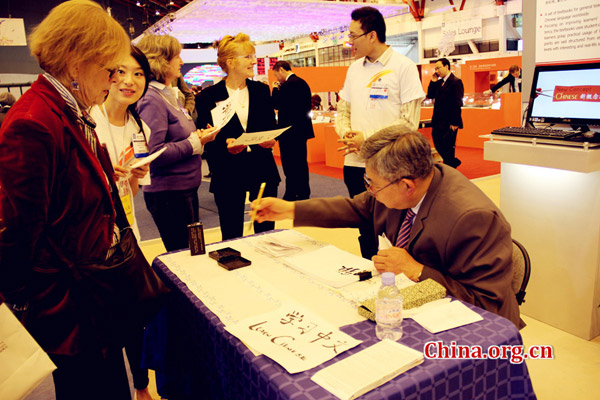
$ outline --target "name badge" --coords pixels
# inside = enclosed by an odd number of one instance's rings
[[[386,85],[380,84],[374,84],[371,88],[369,97],[372,99],[387,99],[388,97],[388,88]]]
[[[188,120],[193,120],[193,119],[189,113],[188,110],[180,106],[180,109],[184,114]]]

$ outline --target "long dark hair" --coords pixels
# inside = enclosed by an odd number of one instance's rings
[[[131,56],[135,59],[142,69],[144,73],[145,79],[145,84],[143,93],[140,98],[146,94],[151,78],[151,72],[149,63],[145,55],[140,49],[133,45],[131,45]],[[134,119],[138,125],[142,134],[143,134],[147,141],[146,133],[144,131],[142,122],[140,117],[136,109],[137,101],[136,102],[128,106],[127,109],[130,114]]]

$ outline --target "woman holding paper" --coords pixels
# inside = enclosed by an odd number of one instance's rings
[[[188,236],[187,225],[199,221],[198,189],[202,180],[201,163],[201,155],[204,144],[214,139],[218,130],[211,128],[204,130],[197,130],[191,116],[178,101],[177,96],[170,84],[176,78],[180,75],[180,68],[183,62],[180,56],[181,45],[174,37],[167,35],[145,35],[136,46],[146,55],[149,62],[152,80],[146,93],[138,102],[137,109],[141,118],[150,127],[151,133],[148,143],[150,153],[154,153],[166,147],[163,154],[153,161],[150,167],[151,184],[143,187],[144,197],[146,205],[154,220],[167,251],[171,251],[188,247]]]
[[[112,84],[108,95],[104,103],[93,107],[90,113],[96,123],[96,133],[100,142],[107,148],[115,173],[115,182],[130,225],[138,241],[140,236],[135,215],[133,197],[138,193],[138,186],[143,178],[147,175],[149,168],[148,164],[135,168],[128,167],[135,161],[132,138],[134,134],[147,138],[150,134],[150,129],[140,118],[136,110],[137,101],[146,93],[149,83],[150,67],[146,57],[137,47],[132,46],[130,55],[119,61],[116,73],[116,81]],[[143,336],[143,327],[136,335],[132,335],[125,347],[132,375],[137,400],[153,399],[148,390],[149,378],[147,369],[141,367]]]
[[[137,194],[140,182],[147,174],[150,166],[146,165],[132,169],[127,166],[135,161],[132,136],[138,134],[145,138],[150,137],[150,129],[141,119],[136,110],[137,101],[146,93],[149,83],[150,67],[144,54],[137,47],[132,46],[130,55],[120,61],[116,73],[116,82],[112,84],[109,94],[103,104],[95,106],[91,109],[90,114],[96,123],[96,132],[100,142],[106,146],[115,171],[115,177],[120,197],[127,215],[128,220],[138,241],[141,239],[135,216],[133,197]]]
[[[202,91],[197,105],[198,117],[197,126],[213,125],[223,123],[220,132],[210,146],[212,176],[210,190],[214,195],[219,214],[221,231],[224,240],[243,236],[244,215],[246,192],[249,192],[250,200],[257,199],[261,184],[265,182],[264,197],[276,197],[280,178],[272,153],[275,140],[247,146],[234,146],[233,141],[245,133],[259,132],[276,129],[276,125],[269,87],[261,82],[253,81],[256,58],[254,46],[246,34],[240,33],[234,37],[226,35],[218,44],[217,62],[227,75],[224,80]],[[254,223],[254,229],[256,233],[274,229],[274,222]],[[229,119],[213,120],[224,114],[220,111],[229,107],[236,111]]]

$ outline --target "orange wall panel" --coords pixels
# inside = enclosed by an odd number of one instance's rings
[[[342,89],[345,79],[348,66],[340,66],[336,67],[302,67],[292,68],[292,71],[307,82],[312,92],[337,92]],[[269,69],[268,74],[268,80],[271,87],[275,79],[273,71]]]
[[[500,110],[475,108],[462,108],[462,116],[464,129],[460,129],[458,133],[456,145],[460,146],[476,148],[483,148],[483,143],[487,140],[478,136],[489,134],[492,130],[508,126],[520,126],[521,93],[501,93],[501,106]],[[433,111],[433,107],[421,107],[421,120],[427,119],[431,119]],[[427,137],[430,137],[430,130],[426,128],[418,130]]]
[[[494,72],[508,70],[511,65],[522,65],[522,56],[515,56],[511,57],[507,57],[475,60],[466,61],[462,68],[462,77],[465,93],[471,93],[480,92],[478,83],[477,85],[475,76],[476,72]],[[484,90],[490,89],[487,86]]]
[[[307,141],[307,163],[321,163],[325,162],[325,128],[326,124],[313,124],[314,129],[315,137]],[[278,141],[273,148],[273,154],[276,158],[281,156],[280,149]]]
[[[326,124],[322,123],[312,125],[313,126],[315,137],[308,140],[307,145],[307,152],[308,150],[307,159],[308,163],[320,163],[325,162],[325,130]]]
[[[327,125],[325,128],[325,153],[326,161],[325,159],[326,166],[339,168],[343,168],[344,158],[344,153],[337,151],[337,148],[341,147],[342,145],[336,141],[340,138],[337,134],[333,125]]]
[[[508,126],[521,126],[521,97],[522,93],[501,93],[501,99],[502,107],[501,109],[504,113],[504,122],[505,124],[501,127]]]

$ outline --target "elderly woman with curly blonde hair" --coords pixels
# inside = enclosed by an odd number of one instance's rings
[[[121,346],[107,344],[91,329],[86,315],[92,312],[77,299],[72,270],[82,264],[92,262],[100,264],[109,258],[121,237],[115,222],[114,202],[108,184],[110,172],[104,171],[98,158],[105,156],[94,132],[95,123],[87,114],[90,107],[103,101],[114,81],[118,60],[129,54],[130,42],[123,28],[96,3],[88,0],[71,0],[56,6],[34,30],[29,39],[30,49],[44,72],[12,108],[2,125],[0,136],[0,295],[17,310],[26,328],[49,355],[58,368],[53,374],[57,399],[125,399],[130,397]]]
[[[255,47],[246,34],[240,33],[234,37],[226,35],[218,44],[217,62],[227,75],[224,80],[202,91],[197,104],[198,117],[197,126],[213,124],[211,111],[219,102],[230,101],[236,113],[221,130],[214,142],[210,143],[209,151],[211,155],[211,179],[210,190],[214,195],[219,214],[222,240],[243,236],[245,200],[247,191],[251,201],[257,197],[261,183],[266,182],[264,196],[276,197],[280,178],[272,152],[274,140],[251,146],[232,146],[231,143],[246,132],[257,132],[275,129],[276,125],[269,87],[263,83],[252,80],[256,63]],[[254,223],[254,231],[258,233],[274,229],[274,222]]]
[[[183,62],[180,56],[181,46],[177,39],[168,35],[145,35],[136,46],[146,55],[153,75],[147,93],[138,102],[137,108],[140,116],[152,131],[148,143],[151,154],[166,147],[165,151],[150,166],[151,184],[143,187],[144,199],[158,229],[166,250],[171,251],[188,247],[188,225],[199,221],[199,205],[197,192],[202,180],[201,164],[201,154],[206,143],[213,140],[217,131],[212,128],[197,130],[190,114],[178,100],[178,96],[170,85],[180,74],[180,68]]]

